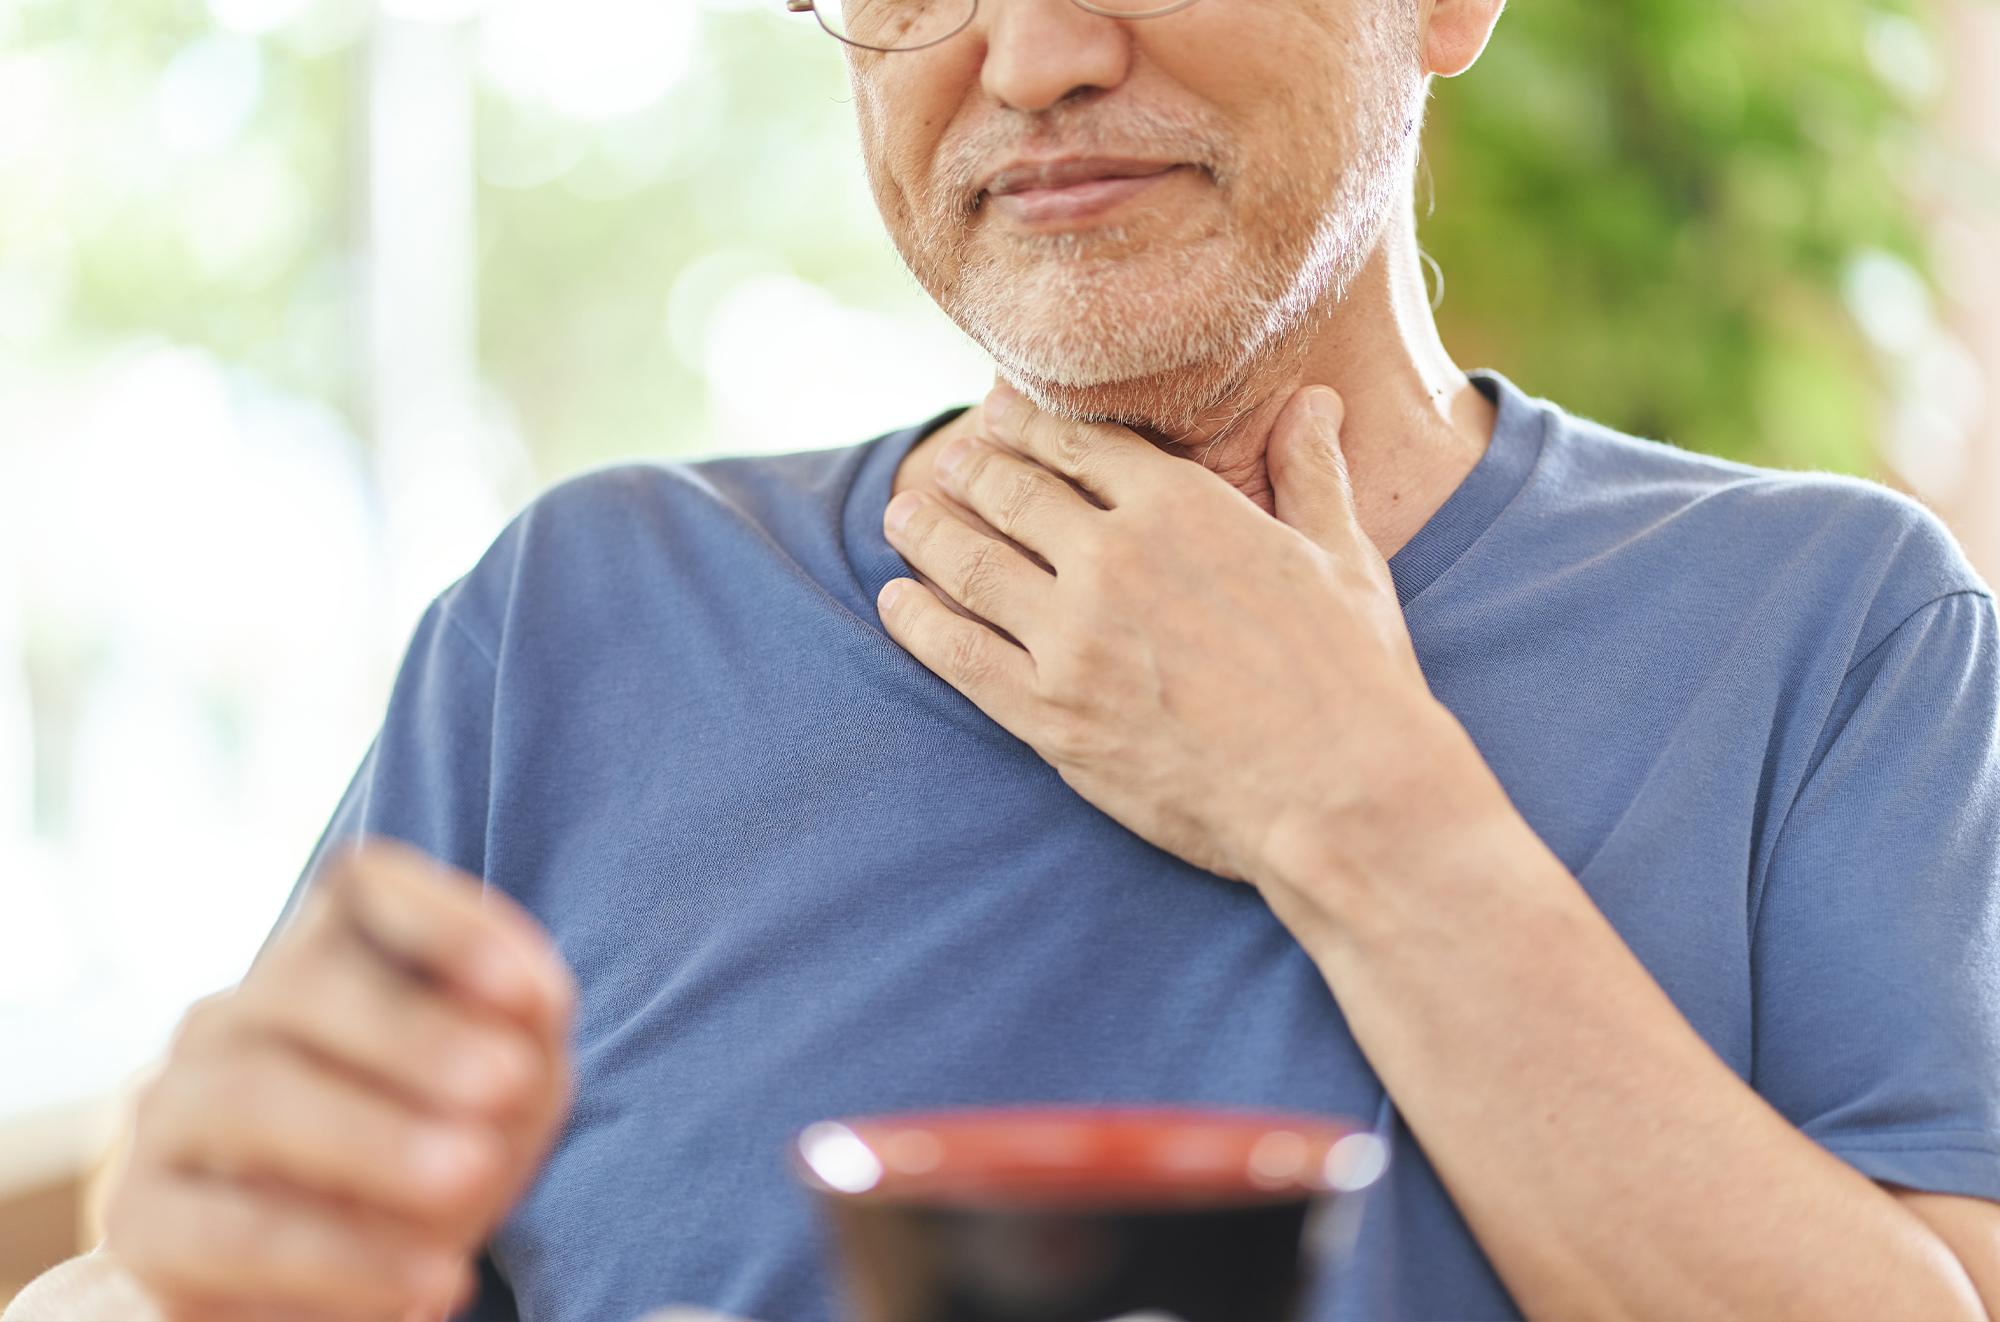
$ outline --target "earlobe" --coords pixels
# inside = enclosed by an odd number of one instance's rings
[[[1456,76],[1470,68],[1483,50],[1505,5],[1505,0],[1428,0],[1424,7],[1422,38],[1425,73],[1449,77]]]

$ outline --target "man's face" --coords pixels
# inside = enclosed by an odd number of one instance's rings
[[[1188,433],[1253,372],[1280,361],[1365,262],[1407,181],[1425,84],[1418,60],[1418,0],[1204,0],[1164,17],[1120,22],[1089,14],[1065,0],[982,0],[973,26],[931,50],[849,54],[870,180],[893,239],[923,286],[998,362],[1007,378],[1046,408]]]

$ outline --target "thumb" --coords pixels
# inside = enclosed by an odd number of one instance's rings
[[[1273,493],[1276,517],[1328,551],[1345,549],[1361,537],[1355,515],[1351,485],[1339,441],[1345,406],[1339,394],[1326,386],[1308,386],[1296,392],[1279,415],[1267,447],[1266,462]]]

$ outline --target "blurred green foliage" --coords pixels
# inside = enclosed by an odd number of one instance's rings
[[[1495,366],[1527,389],[1620,428],[1755,463],[1872,473],[1881,386],[1877,369],[1840,296],[1843,265],[1862,247],[1886,249],[1923,268],[1921,237],[1901,174],[1928,146],[1918,122],[1926,92],[1915,10],[1833,0],[1526,0],[1509,8],[1483,60],[1461,79],[1437,83],[1427,142],[1436,206],[1421,222],[1422,243],[1445,274],[1440,320],[1446,343],[1461,363]]]
[[[482,361],[519,414],[543,472],[560,472],[623,455],[708,445],[700,321],[731,278],[782,270],[828,290],[846,304],[902,315],[930,308],[892,252],[866,189],[840,49],[804,15],[787,15],[776,2],[751,8],[703,12],[697,65],[660,103],[627,121],[608,125],[568,124],[488,90],[480,101]],[[772,368],[826,346],[773,342]]]
[[[1885,75],[1880,36],[1920,32],[1917,0],[1520,0],[1473,72],[1437,85],[1426,146],[1435,199],[1420,232],[1447,279],[1440,319],[1453,354],[1618,427],[1755,462],[1873,472],[1884,376],[1840,299],[1843,268],[1860,249],[1884,249],[1925,267],[1905,173],[1930,150],[1921,80]],[[298,17],[254,37],[220,30],[204,0],[0,0],[0,349],[0,365],[42,370],[68,353],[140,333],[198,345],[295,393],[337,404],[365,432],[358,346],[366,0],[298,0]],[[825,289],[845,306],[916,319],[928,308],[883,239],[863,181],[838,48],[774,1],[706,0],[693,67],[658,103],[623,120],[582,124],[483,84],[478,96],[481,356],[546,479],[621,455],[703,448],[713,442],[701,320],[730,280],[775,270]],[[826,346],[772,342],[774,365]]]
[[[34,371],[137,334],[201,346],[298,394],[356,407],[355,311],[351,294],[352,50],[367,17],[361,0],[325,0],[288,29],[261,39],[218,30],[202,0],[43,0],[0,5],[0,300],[11,314],[0,328],[0,361],[12,354]]]

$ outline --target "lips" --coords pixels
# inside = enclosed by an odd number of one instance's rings
[[[1117,158],[1085,158],[1014,164],[995,172],[983,185],[983,191],[996,196],[1067,187],[1109,178],[1138,178],[1159,175],[1175,168],[1176,163]]]
[[[1183,168],[1179,163],[1125,158],[1082,158],[1010,164],[997,171],[984,182],[983,191],[1003,214],[1022,224],[1045,225],[1086,219],[1112,209]]]

